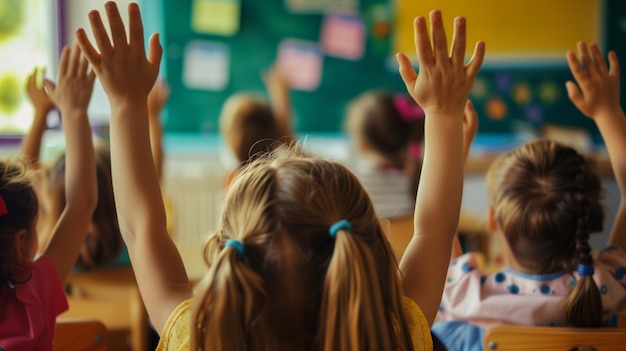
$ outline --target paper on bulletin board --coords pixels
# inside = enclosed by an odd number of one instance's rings
[[[332,13],[325,16],[322,26],[320,43],[322,51],[326,54],[330,56],[352,60],[358,60],[363,56],[365,49],[365,28],[361,16],[355,13]]]
[[[321,80],[323,60],[317,43],[313,42],[296,39],[284,39],[279,43],[276,65],[279,72],[288,80],[290,85],[294,90],[313,91],[319,87]]]
[[[230,54],[229,48],[224,44],[217,42],[195,40],[189,42],[186,46],[184,55],[183,72],[183,82],[188,88],[215,91],[220,91],[225,89],[229,82]]]
[[[309,13],[323,13],[335,10],[358,10],[359,4],[359,0],[285,0],[285,6],[289,11],[298,13],[302,12]]]
[[[240,24],[240,20],[241,0],[193,0],[191,24],[193,30],[199,33],[206,34],[210,34],[228,36],[232,36],[238,32]]]

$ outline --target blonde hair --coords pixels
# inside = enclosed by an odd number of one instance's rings
[[[489,170],[487,177],[491,206],[494,210],[495,216],[516,260],[531,272],[537,274],[548,274],[564,270],[568,272],[575,271],[578,264],[592,265],[591,247],[588,242],[590,233],[602,231],[604,215],[601,203],[602,191],[599,177],[592,164],[575,150],[554,141],[540,140],[522,146],[500,157]],[[592,276],[586,275],[580,277],[566,300],[566,318],[573,326],[600,326],[602,309],[600,294]]]
[[[205,254],[210,270],[200,284],[193,306],[191,345],[193,350],[304,350],[413,350],[402,306],[398,267],[389,244],[377,219],[370,200],[355,176],[342,165],[321,159],[305,157],[297,151],[282,149],[245,167],[229,190],[218,230],[207,239]],[[329,226],[345,217],[351,224],[352,230],[340,230],[333,239],[329,234]],[[241,240],[246,247],[242,256],[232,248],[223,249],[227,239]]]
[[[274,113],[268,103],[255,95],[248,93],[240,93],[231,96],[224,104],[220,116],[220,132],[228,145],[238,160],[243,164],[261,155],[266,152],[273,150],[281,137]]]

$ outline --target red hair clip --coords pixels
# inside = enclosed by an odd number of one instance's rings
[[[2,216],[8,214],[8,210],[5,202],[4,199],[0,193],[0,216]]]
[[[403,95],[396,95],[393,99],[393,103],[396,110],[402,119],[407,123],[411,123],[418,120],[424,118],[425,114],[422,108],[412,100],[407,97]]]

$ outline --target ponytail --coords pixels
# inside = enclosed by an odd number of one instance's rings
[[[328,268],[324,284],[320,319],[319,340],[320,350],[328,351],[333,350],[343,351],[356,350],[413,350],[410,337],[406,328],[406,323],[401,323],[405,316],[396,316],[390,312],[382,295],[379,284],[382,280],[378,276],[378,269],[371,250],[362,239],[352,234],[349,228],[342,228],[336,231],[334,250]]]
[[[576,250],[578,251],[579,263],[578,270],[580,277],[566,298],[566,319],[568,323],[576,327],[600,327],[602,322],[602,303],[600,293],[597,285],[593,277],[593,259],[591,255],[591,248],[588,242],[590,230],[589,229],[589,202],[585,196],[581,202],[581,215],[579,216],[576,234]]]
[[[232,246],[227,244],[223,250],[219,253],[198,287],[192,310],[192,319],[190,341],[191,350],[227,350],[240,351],[253,349],[258,350],[274,350],[278,348],[273,338],[273,334],[268,319],[268,300],[262,277],[249,266],[249,254],[243,252],[243,242],[241,248]]]

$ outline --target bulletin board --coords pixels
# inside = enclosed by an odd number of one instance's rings
[[[172,91],[164,124],[166,131],[212,133],[218,131],[218,118],[222,104],[231,94],[242,91],[248,91],[266,94],[261,78],[261,72],[276,61],[278,44],[285,38],[294,38],[314,42],[319,42],[324,15],[319,13],[294,13],[287,9],[286,0],[241,0],[240,27],[234,36],[209,35],[195,32],[191,27],[193,0],[172,1],[162,0],[160,4],[162,15],[162,40],[165,47],[165,67],[164,72]],[[357,60],[349,60],[328,56],[323,56],[323,68],[319,87],[312,91],[295,91],[291,94],[295,113],[295,128],[299,131],[322,131],[335,132],[341,130],[347,102],[364,91],[375,88],[398,92],[403,90],[404,86],[393,64],[389,67],[390,40],[374,42],[368,35],[363,56]],[[217,42],[228,47],[229,55],[229,82],[222,91],[209,91],[191,88],[184,83],[185,50],[189,43],[197,40]],[[385,0],[362,0],[356,2],[365,23],[370,9],[382,4],[384,8],[391,9],[391,3]],[[150,16],[150,7],[156,6],[150,1],[144,1],[144,16]]]
[[[468,18],[469,43],[479,38],[487,41],[487,63],[481,70],[470,96],[479,112],[481,133],[504,133],[535,132],[547,123],[581,127],[587,130],[598,140],[597,130],[592,122],[581,115],[567,98],[564,83],[572,78],[565,62],[564,52],[574,48],[579,39],[600,43],[603,51],[616,50],[622,66],[626,66],[626,1],[620,0],[514,0],[508,1],[486,0],[467,1],[409,0],[359,0],[357,5],[367,30],[364,55],[359,60],[348,60],[324,55],[320,86],[311,92],[297,91],[292,93],[296,130],[300,132],[341,132],[346,107],[350,100],[366,90],[379,89],[403,93],[405,88],[398,74],[393,54],[398,51],[409,54],[414,52],[412,20],[416,15],[427,15],[431,8],[441,8],[449,26],[452,16],[463,14]],[[234,36],[221,36],[198,33],[192,29],[192,0],[142,2],[142,10],[148,24],[158,16],[158,28],[147,28],[148,31],[160,31],[165,50],[163,73],[173,90],[164,122],[165,130],[171,132],[215,133],[218,129],[217,121],[222,104],[231,94],[241,91],[265,92],[260,73],[275,61],[279,44],[286,37],[318,42],[324,17],[321,13],[292,13],[285,4],[290,0],[241,0],[240,26]],[[221,91],[207,91],[187,86],[184,82],[185,49],[189,43],[198,40],[215,42],[227,46],[229,53],[228,84]],[[371,15],[389,10],[391,33],[385,41],[372,38]],[[626,101],[626,88],[622,88],[622,100]],[[623,74],[622,87],[626,84]]]

